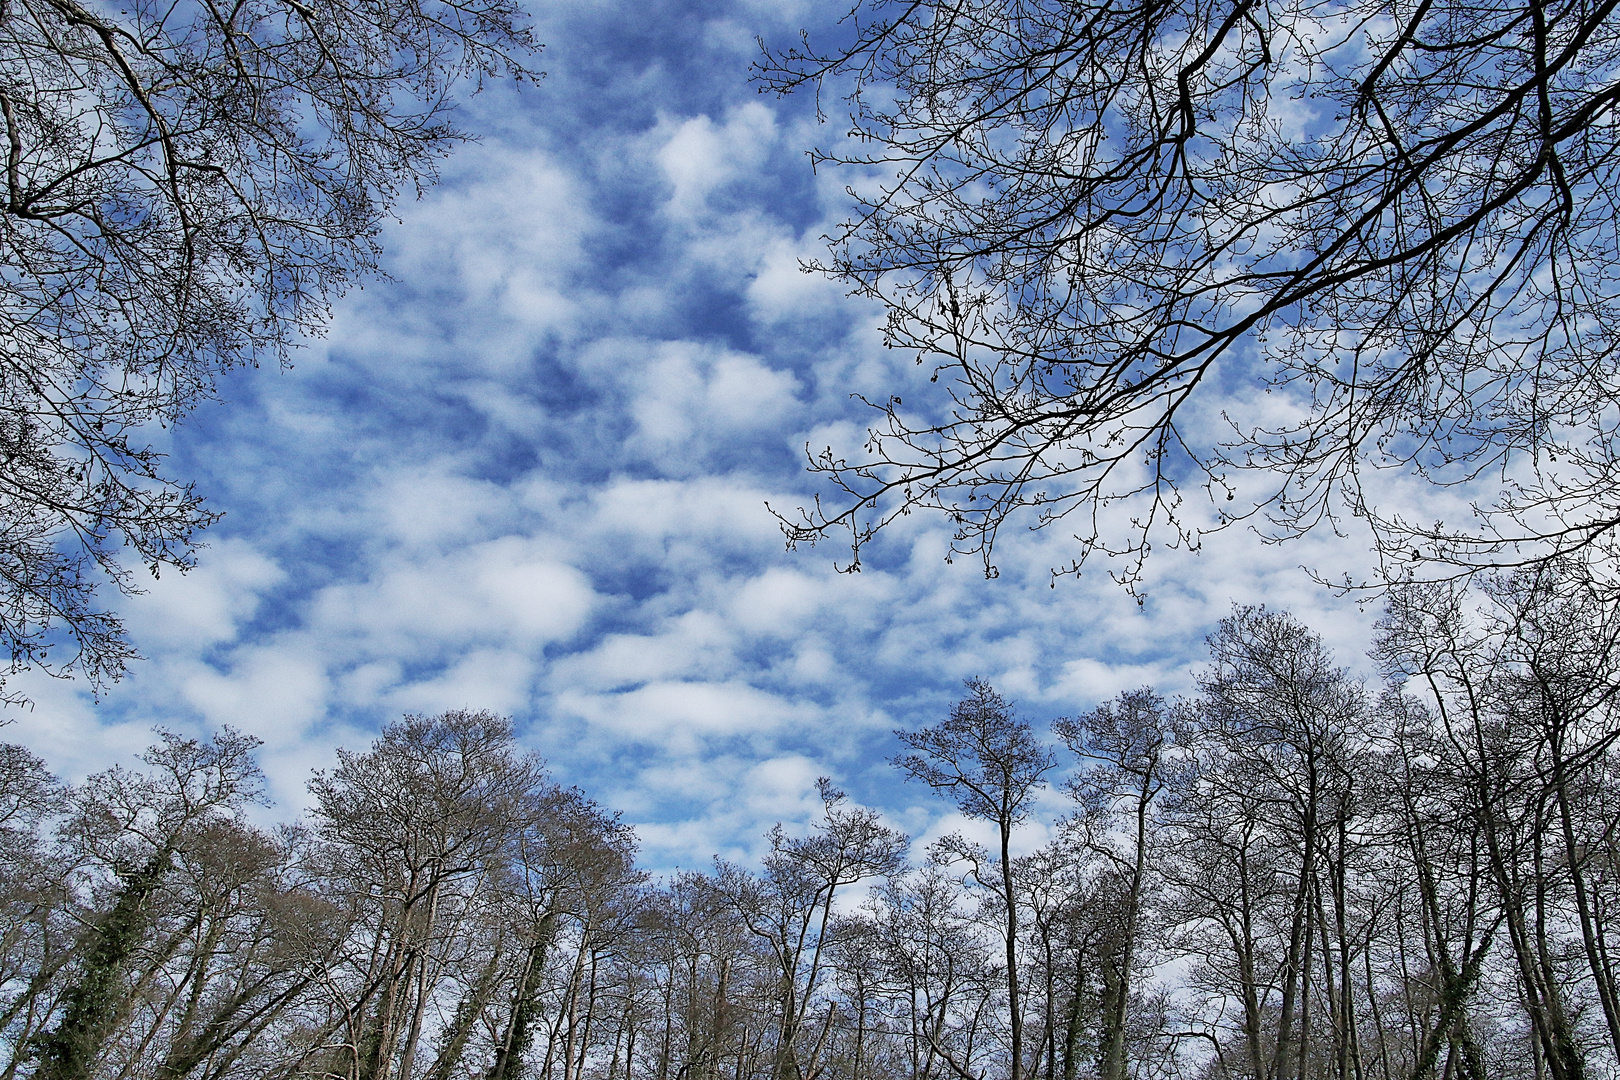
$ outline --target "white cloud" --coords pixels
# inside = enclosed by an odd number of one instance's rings
[[[430,678],[397,686],[385,695],[384,700],[400,713],[433,714],[455,709],[484,709],[507,715],[521,711],[532,700],[532,686],[536,665],[532,656],[514,651],[479,649],[461,658],[447,669]]]
[[[1169,672],[1157,665],[1133,663],[1111,664],[1084,656],[1062,665],[1061,674],[1053,683],[1047,692],[1048,699],[1073,701],[1087,707],[1143,686],[1158,687],[1180,684],[1185,680],[1181,672]]]
[[[799,568],[774,567],[740,585],[727,607],[728,622],[738,627],[742,632],[769,638],[796,638],[805,634],[811,620],[830,597],[827,582],[816,580]]]
[[[372,579],[327,587],[313,601],[311,623],[319,633],[339,635],[362,643],[359,653],[407,658],[434,655],[445,648],[456,649],[472,642],[505,641],[532,647],[568,638],[583,625],[597,599],[587,578],[578,569],[546,559],[529,539],[509,536],[466,546],[446,555],[414,560],[397,553]]]
[[[774,112],[757,101],[733,108],[719,126],[707,115],[674,122],[666,119],[660,130],[669,132],[656,156],[673,189],[667,211],[678,218],[688,218],[706,211],[708,198],[722,185],[751,173],[765,163],[777,136]]]
[[[747,288],[751,316],[766,326],[777,327],[810,317],[823,318],[840,313],[848,304],[843,287],[821,274],[807,273],[802,265],[805,260],[826,254],[823,245],[814,236],[797,244],[785,236],[773,238],[766,246],[757,264],[758,268]]]
[[[411,548],[457,546],[486,535],[491,523],[499,520],[508,510],[508,494],[491,483],[453,474],[443,460],[420,467],[408,466],[379,470],[376,486],[368,494],[367,502],[377,521],[377,539]]]
[[[254,616],[265,592],[286,579],[285,571],[273,560],[242,539],[228,538],[209,545],[196,568],[186,574],[172,571],[144,585],[145,593],[131,599],[126,606],[132,629],[150,649],[194,651],[234,639],[242,622]]]
[[[631,396],[630,412],[639,430],[635,448],[649,460],[657,461],[665,472],[679,471],[678,461],[694,467],[702,463],[705,452],[747,435],[775,428],[795,410],[797,381],[792,374],[771,369],[752,356],[708,348],[686,341],[659,344],[646,359],[625,366],[635,373],[626,380]]]
[[[306,731],[326,716],[329,689],[324,658],[305,641],[271,641],[234,651],[229,669],[222,672],[201,664],[175,667],[179,692],[208,728],[230,725],[262,739],[272,751],[302,740]]]
[[[770,493],[729,477],[711,476],[684,481],[616,479],[591,496],[593,512],[582,531],[600,544],[612,541],[615,551],[624,556],[649,557],[686,565],[709,558],[721,559],[779,553],[782,547],[781,532],[765,510]],[[671,558],[677,551],[683,558]]]
[[[740,682],[679,682],[659,681],[617,694],[584,694],[569,691],[558,697],[558,709],[635,741],[668,746],[687,752],[695,748],[698,736],[732,736],[767,733],[792,720],[812,720],[818,711]]]

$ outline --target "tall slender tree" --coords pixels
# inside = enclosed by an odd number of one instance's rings
[[[1028,723],[1017,717],[1010,703],[983,680],[968,679],[968,695],[956,704],[945,722],[913,732],[897,732],[898,739],[912,752],[894,758],[896,768],[953,800],[965,816],[990,823],[996,831],[997,852],[984,859],[976,845],[960,837],[946,837],[940,849],[946,858],[965,861],[975,882],[990,892],[999,907],[1005,960],[1011,1080],[1024,1079],[1024,993],[1020,978],[1020,904],[1012,866],[1011,844],[1015,828],[1029,817],[1035,800],[1055,762],[1055,754],[1036,737]]]

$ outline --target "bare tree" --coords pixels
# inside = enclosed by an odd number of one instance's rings
[[[355,906],[360,931],[346,966],[351,977],[337,1005],[345,1023],[336,1072],[361,1080],[413,1080],[415,1061],[446,964],[446,947],[472,896],[485,890],[510,850],[529,802],[539,796],[545,784],[538,760],[516,751],[510,723],[487,712],[452,711],[436,717],[410,716],[386,729],[367,753],[340,751],[338,768],[316,774],[309,786],[317,801],[317,833],[331,845],[336,882]]]
[[[822,1000],[827,950],[833,945],[834,905],[840,890],[874,877],[892,876],[901,870],[907,838],[884,826],[875,811],[846,805],[848,797],[824,777],[817,780],[824,813],[808,837],[790,837],[778,825],[770,834],[771,850],[758,877],[728,863],[718,867],[717,883],[734,911],[751,932],[768,946],[779,968],[776,1043],[771,1080],[811,1080],[820,1073],[838,1008]],[[818,1031],[808,1031],[811,1007],[819,1002],[825,1010]]]
[[[138,772],[117,768],[90,778],[74,795],[61,828],[72,854],[73,890],[60,897],[81,927],[70,952],[42,969],[26,990],[27,1012],[17,1018],[33,1022],[13,1036],[11,1071],[25,1061],[33,1062],[33,1076],[43,1080],[86,1080],[96,1074],[105,1047],[129,1018],[143,987],[186,938],[163,932],[164,899],[180,870],[206,862],[221,833],[233,832],[244,804],[260,797],[258,770],[251,754],[258,741],[225,728],[208,743],[168,733],[142,757],[148,771]]]
[[[565,932],[571,923],[577,930],[575,957],[569,962],[556,1012],[560,1018],[567,1010],[577,1023],[577,1002],[587,954],[598,946],[610,923],[632,917],[644,901],[638,892],[643,877],[634,869],[635,839],[630,829],[575,789],[556,788],[531,794],[514,847],[510,884],[504,888],[510,910],[507,920],[520,956],[505,1011],[495,1014],[493,1056],[486,1075],[489,1080],[521,1076],[533,1040],[544,1020],[546,980],[555,961],[566,952]],[[588,1001],[584,1027],[588,1027],[594,1000]]]
[[[1478,1023],[1489,971],[1486,965],[1503,919],[1501,908],[1490,901],[1489,875],[1483,862],[1469,779],[1456,770],[1430,710],[1417,698],[1391,688],[1380,698],[1379,709],[1390,749],[1383,757],[1376,781],[1386,791],[1386,844],[1396,860],[1383,877],[1393,906],[1394,948],[1390,955],[1409,1025],[1408,1039],[1386,1029],[1378,1032],[1380,1059],[1401,1061],[1404,1073],[1420,1080],[1437,1075],[1487,1076]],[[1407,925],[1417,928],[1408,950]]]
[[[868,1075],[894,1075],[916,1080],[979,1080],[1006,1064],[1004,1051],[997,1043],[1006,1031],[997,1021],[1006,986],[1005,972],[996,971],[996,948],[984,938],[981,926],[963,910],[965,898],[960,880],[933,865],[883,882],[866,908],[860,929],[847,931],[847,941],[871,952],[860,959],[845,957],[846,972],[868,958],[875,962],[869,979],[860,980],[869,1006],[866,1061],[889,1066]]]
[[[1276,1037],[1268,1073],[1279,1080],[1308,1074],[1315,996],[1322,993],[1335,1005],[1331,943],[1345,929],[1347,896],[1335,873],[1345,862],[1357,783],[1357,754],[1365,740],[1369,713],[1362,684],[1335,663],[1320,637],[1286,613],[1245,606],[1224,620],[1209,638],[1212,665],[1201,680],[1197,739],[1209,744],[1219,773],[1204,776],[1205,789],[1225,803],[1224,790],[1241,792],[1230,808],[1257,815],[1252,827],[1268,832],[1289,896],[1283,914]],[[1349,1026],[1342,1016],[1329,1018],[1335,1038],[1349,1038]],[[1332,919],[1324,911],[1324,887],[1331,889]],[[1341,951],[1339,973],[1349,970]],[[1321,970],[1320,986],[1312,977]]]
[[[95,686],[118,677],[133,654],[117,618],[94,600],[98,578],[135,588],[123,549],[152,570],[193,564],[195,531],[216,518],[190,485],[167,476],[145,429],[175,423],[211,394],[220,372],[240,364],[283,363],[304,336],[319,332],[332,299],[376,265],[379,224],[402,191],[419,191],[434,179],[436,162],[463,137],[449,122],[455,84],[505,72],[524,78],[533,43],[513,0],[373,0],[253,0],[232,4],[134,2],[121,7],[66,0],[13,0],[0,7],[0,120],[4,179],[0,188],[0,512],[0,676],[31,666],[59,674],[81,671]]]
[[[1087,767],[1067,785],[1079,806],[1071,822],[1088,850],[1107,860],[1117,896],[1108,897],[1113,931],[1099,941],[1103,990],[1099,1070],[1100,1080],[1124,1080],[1129,1066],[1126,1058],[1127,1016],[1144,962],[1147,906],[1154,885],[1150,879],[1161,863],[1156,847],[1165,832],[1158,826],[1166,793],[1184,773],[1174,758],[1175,734],[1171,707],[1149,688],[1124,693],[1079,718],[1061,720],[1053,727]]]
[[[42,760],[20,746],[0,744],[0,1031],[13,1053],[2,1075],[13,1076],[20,1065],[15,1049],[50,1022],[56,996],[53,985],[74,957],[81,926],[71,901],[74,858],[52,849],[45,831],[70,807],[70,794],[49,771]]]
[[[1114,1004],[1131,993],[1116,996],[1118,965],[1124,951],[1141,958],[1140,951],[1120,948],[1132,921],[1128,879],[1117,872],[1116,850],[1100,854],[1094,842],[1102,838],[1070,819],[1059,819],[1058,835],[1044,847],[1014,860],[1017,885],[1029,916],[1027,928],[1033,952],[1025,1039],[1036,1046],[1026,1067],[1026,1074],[1056,1080],[1090,1076],[1111,1047],[1123,1055],[1133,1048],[1121,1042],[1116,1048],[1107,1025],[1115,1018]],[[1038,1030],[1039,1039],[1030,1038],[1031,1028]]]
[[[1439,776],[1447,777],[1477,841],[1477,875],[1487,885],[1515,958],[1518,989],[1530,1022],[1538,1064],[1555,1080],[1584,1076],[1591,1041],[1579,1032],[1581,1013],[1602,1017],[1602,1043],[1620,1060],[1620,1024],[1615,1023],[1617,994],[1609,934],[1593,913],[1602,902],[1593,886],[1606,839],[1620,824],[1593,793],[1593,782],[1603,775],[1620,732],[1614,700],[1620,689],[1615,615],[1605,587],[1592,581],[1578,563],[1554,562],[1488,582],[1480,599],[1454,585],[1407,586],[1393,593],[1375,653],[1393,676],[1408,679],[1432,711],[1426,743]],[[1597,1008],[1583,1008],[1580,996],[1590,993]]]
[[[1026,721],[1017,718],[1011,705],[986,682],[974,678],[966,681],[968,696],[954,706],[945,722],[914,732],[896,732],[898,739],[913,752],[897,757],[893,763],[909,776],[952,798],[965,816],[990,822],[997,832],[998,850],[992,855],[961,836],[941,840],[941,857],[967,862],[974,881],[993,895],[999,907],[1006,966],[1011,1080],[1023,1080],[1023,998],[1019,968],[1019,904],[1010,849],[1013,830],[1031,814],[1032,803],[1056,761],[1052,751],[1037,740]]]
[[[227,732],[209,743],[169,735],[137,771],[114,770],[67,789],[30,753],[0,746],[0,1080],[1012,1080],[1186,1076],[1215,1080],[1573,1080],[1614,1070],[1615,912],[1620,911],[1619,626],[1609,594],[1577,563],[1552,562],[1492,581],[1394,589],[1374,655],[1394,680],[1374,704],[1306,626],[1282,612],[1240,607],[1210,637],[1211,662],[1190,697],[1169,704],[1148,689],[1127,693],[1055,728],[1080,757],[1069,787],[1079,808],[1049,821],[1051,842],[1014,859],[1015,830],[1035,818],[1053,754],[988,684],[974,680],[946,722],[901,736],[900,769],[948,797],[995,840],[949,834],[908,867],[900,836],[822,781],[822,817],[803,835],[778,826],[758,867],[727,863],[648,886],[631,828],[578,791],[553,785],[500,719],[483,712],[407,718],[315,778],[313,824],[262,832],[242,818],[257,789],[251,741]]]
[[[863,453],[813,450],[811,467],[829,477],[838,498],[783,522],[793,543],[848,529],[858,552],[878,528],[917,507],[944,511],[956,528],[956,550],[990,558],[999,529],[1015,516],[1074,529],[1080,547],[1069,572],[1097,553],[1125,557],[1116,575],[1133,586],[1155,537],[1196,546],[1207,531],[1246,521],[1277,540],[1359,515],[1371,523],[1388,573],[1400,575],[1415,556],[1458,568],[1579,550],[1612,559],[1620,516],[1615,409],[1620,319],[1614,223],[1620,160],[1613,59],[1620,32],[1612,4],[1354,0],[1322,5],[1251,1],[1101,4],[1032,0],[861,0],[834,50],[805,45],[766,55],[758,70],[764,88],[845,93],[853,139],[812,155],[817,165],[851,165],[855,215],[831,236],[831,258],[815,264],[887,310],[886,344],[934,367],[941,395],[883,395]],[[1439,485],[1504,480],[1475,523],[1408,522],[1374,504],[1363,477],[1391,468]]]

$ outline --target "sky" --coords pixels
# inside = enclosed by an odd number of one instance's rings
[[[1201,553],[1155,552],[1143,605],[1111,584],[1103,566],[1053,585],[1048,571],[1076,554],[1069,532],[1008,530],[991,581],[971,558],[946,562],[950,533],[941,519],[913,514],[867,551],[861,574],[840,574],[837,544],[789,552],[766,505],[792,510],[822,490],[804,468],[806,445],[857,448],[867,418],[851,394],[928,394],[927,373],[882,347],[876,309],[798,267],[848,209],[844,176],[812,173],[805,151],[840,137],[837,123],[819,125],[810,99],[763,96],[747,80],[759,37],[782,44],[836,24],[840,3],[549,0],[535,12],[547,78],[535,86],[494,85],[466,104],[460,124],[481,137],[447,162],[440,186],[402,208],[384,233],[386,276],[349,295],[289,371],[243,370],[165,440],[173,467],[224,513],[192,573],[167,574],[118,606],[144,659],[97,702],[82,684],[32,677],[16,684],[35,698],[3,735],[33,748],[68,779],[132,759],[158,726],[200,735],[227,723],[258,737],[277,819],[304,809],[308,776],[401,715],[471,707],[505,714],[560,781],[578,786],[635,825],[651,869],[755,857],[770,824],[808,819],[822,774],[924,840],[953,825],[948,806],[894,773],[895,732],[942,720],[968,677],[986,677],[1038,726],[1140,685],[1188,691],[1203,659],[1203,638],[1236,602],[1288,609],[1322,633],[1344,663],[1360,671],[1376,613],[1318,587],[1300,567],[1352,573],[1368,563],[1365,537],[1321,535],[1278,549],[1236,530],[1211,539]]]

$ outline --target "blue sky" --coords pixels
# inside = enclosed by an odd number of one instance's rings
[[[121,607],[145,661],[97,704],[79,684],[25,680],[37,703],[7,731],[71,777],[126,759],[158,724],[199,733],[228,722],[260,737],[279,817],[297,814],[309,772],[400,714],[469,706],[507,713],[560,779],[577,784],[637,825],[650,867],[704,865],[712,853],[748,857],[771,822],[807,817],[823,773],[918,836],[949,827],[945,804],[897,782],[891,731],[940,719],[968,676],[986,676],[1040,724],[1142,683],[1185,690],[1201,658],[1203,636],[1235,601],[1288,608],[1316,627],[1356,667],[1374,616],[1313,586],[1300,564],[1340,573],[1365,564],[1365,538],[1321,536],[1278,550],[1236,531],[1212,540],[1201,555],[1156,552],[1143,608],[1096,571],[1049,588],[1047,568],[1072,558],[1074,542],[1064,531],[1006,533],[999,580],[986,581],[971,559],[947,564],[944,523],[914,515],[869,551],[863,574],[835,573],[836,546],[788,553],[764,504],[799,506],[818,490],[803,468],[804,444],[856,447],[865,419],[851,393],[926,395],[926,374],[881,347],[874,310],[797,267],[846,209],[841,175],[812,175],[804,151],[838,136],[838,124],[817,125],[810,100],[763,97],[746,81],[757,35],[779,42],[837,21],[840,3],[553,2],[536,12],[548,78],[534,87],[493,86],[463,111],[463,126],[484,136],[446,163],[443,183],[386,230],[388,277],[351,294],[291,371],[242,371],[169,439],[174,465],[226,513],[191,575],[167,575]]]

